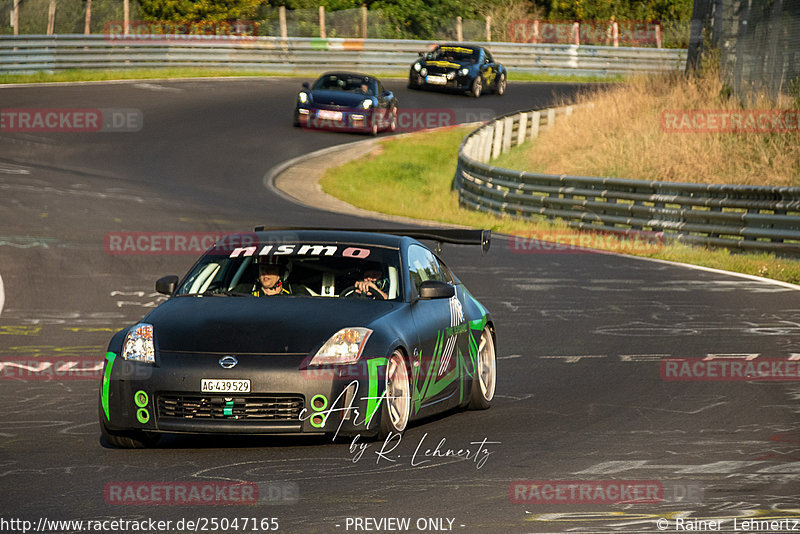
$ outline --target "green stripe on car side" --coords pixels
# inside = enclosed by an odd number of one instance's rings
[[[110,421],[109,412],[109,391],[110,379],[112,367],[116,357],[116,354],[112,352],[107,352],[106,357],[107,362],[105,366],[101,390],[101,404],[107,421]]]
[[[366,426],[368,428],[375,413],[380,405],[378,394],[379,379],[378,376],[378,367],[387,365],[388,361],[388,358],[374,358],[367,361],[369,380],[369,384],[367,410]]]

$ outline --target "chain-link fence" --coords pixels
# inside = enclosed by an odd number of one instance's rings
[[[800,0],[695,0],[687,68],[697,68],[701,63],[701,57],[713,57],[718,51],[721,71],[728,78],[736,94],[743,95],[762,90],[775,99],[779,93],[797,93],[800,88]]]
[[[251,20],[219,23],[198,22],[146,22],[137,0],[130,0],[129,33],[230,35],[234,28],[244,29],[239,35],[275,36],[324,38],[416,39],[450,41],[538,42],[553,44],[608,45],[646,47],[685,48],[688,44],[689,22],[619,21],[583,21],[576,26],[574,21],[543,21],[521,18],[515,13],[499,11],[484,18],[461,17],[455,12],[452,17],[441,19],[398,20],[390,11],[361,8],[332,11],[324,9],[288,9],[266,5],[259,6]],[[15,0],[19,8],[14,18],[14,0],[0,0],[0,34],[14,34],[14,20],[18,21],[18,34],[72,34],[85,33],[88,18],[89,33],[117,35],[124,28],[123,0]],[[611,38],[612,26],[617,33]]]

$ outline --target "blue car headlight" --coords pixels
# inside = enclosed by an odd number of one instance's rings
[[[367,340],[373,331],[371,329],[360,327],[352,327],[342,329],[337,332],[326,341],[311,360],[310,365],[351,364],[357,362],[361,356]]]
[[[153,325],[145,323],[140,323],[133,327],[128,333],[123,344],[122,355],[123,359],[148,363],[155,363],[155,355]]]
[[[469,69],[465,67],[459,70],[459,75],[463,76],[467,76],[469,73]]]
[[[373,101],[370,99],[366,99],[362,101],[361,106],[362,108],[366,110],[371,108],[373,104]]]
[[[305,104],[309,101],[309,97],[308,93],[304,92],[300,92],[298,95],[298,99],[301,104]]]
[[[417,63],[414,63],[413,68],[415,71],[419,72],[421,69],[422,68],[420,63],[419,62],[415,62]]]

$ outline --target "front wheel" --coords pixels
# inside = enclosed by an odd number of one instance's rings
[[[108,428],[105,423],[105,415],[102,410],[102,406],[98,398],[99,421],[101,429],[101,434],[106,443],[116,448],[134,449],[143,448],[149,448],[155,446],[160,438],[160,434],[136,430],[124,432],[113,431]]]
[[[481,76],[477,76],[473,82],[471,88],[471,94],[474,98],[478,98],[481,96],[483,88],[482,87],[482,80]]]
[[[487,324],[482,333],[477,352],[475,369],[472,383],[469,409],[486,409],[490,407],[495,392],[496,376],[496,359],[494,339],[491,330]]]
[[[400,350],[394,350],[387,363],[385,377],[385,396],[382,409],[378,439],[383,440],[392,433],[400,434],[405,430],[410,416],[411,406],[411,386],[410,375],[403,354]]]

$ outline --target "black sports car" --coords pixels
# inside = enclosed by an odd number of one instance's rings
[[[468,46],[459,44],[439,45],[430,53],[420,53],[420,58],[412,64],[409,74],[409,88],[415,89],[424,88],[440,88],[461,91],[477,97],[488,91],[501,95],[505,93],[507,81],[507,72],[504,66],[496,62],[488,50],[479,46]]]
[[[298,93],[294,115],[294,125],[301,127],[356,131],[377,135],[379,131],[394,131],[397,126],[397,100],[392,92],[386,90],[379,80],[371,76],[356,73],[340,72],[331,72],[322,75],[311,87],[306,81],[303,85],[303,90]]]
[[[416,240],[478,245],[488,251],[491,232],[467,230],[418,230],[382,232],[347,230],[292,229],[269,231],[257,228],[255,233],[229,236],[209,249],[180,281],[174,275],[156,281],[156,290],[172,296],[138,322],[114,334],[108,347],[99,399],[99,420],[105,442],[120,447],[152,446],[162,433],[305,434],[381,437],[403,432],[409,421],[459,407],[489,408],[495,389],[495,327],[491,316],[436,254]]]

